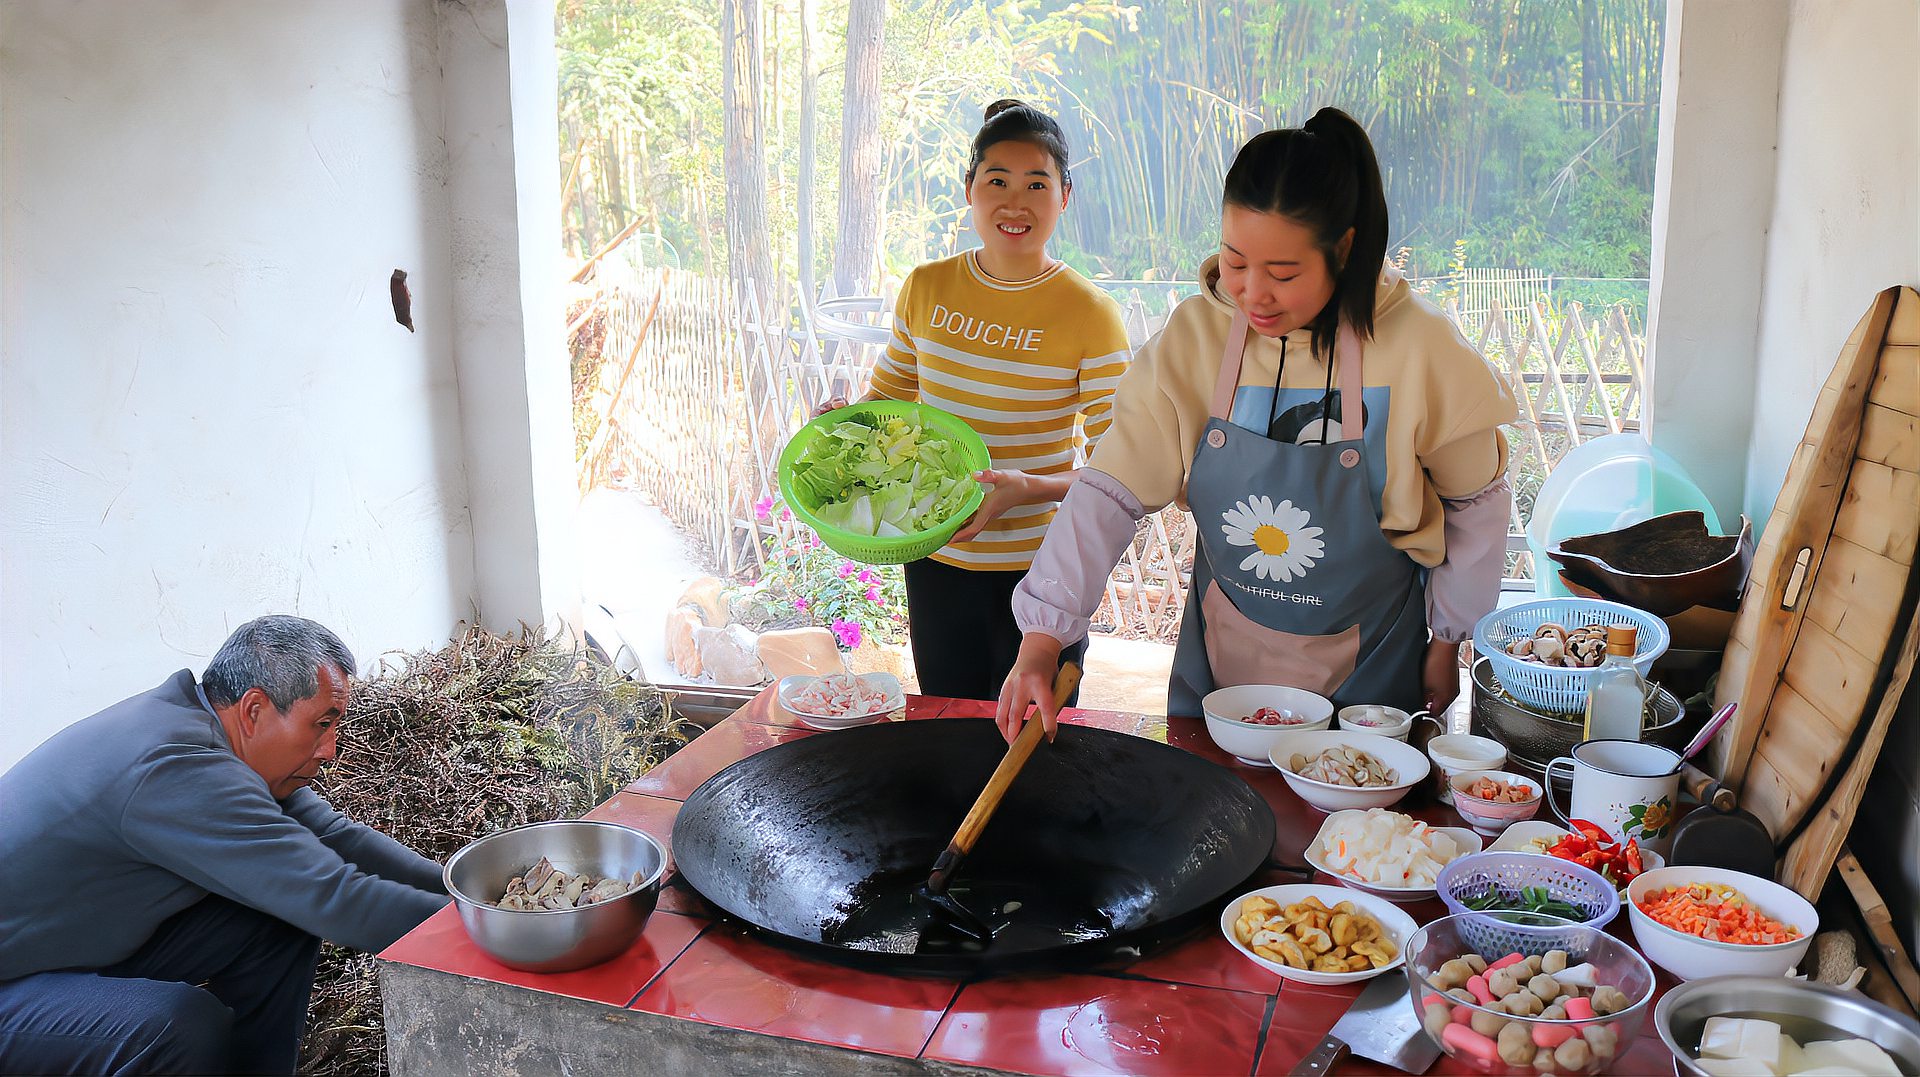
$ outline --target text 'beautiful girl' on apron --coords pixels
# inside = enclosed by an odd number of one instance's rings
[[[1360,341],[1343,322],[1334,349],[1341,388],[1334,390],[1332,363],[1317,406],[1279,411],[1279,377],[1264,433],[1231,421],[1249,327],[1245,314],[1237,313],[1227,337],[1208,421],[1189,467],[1187,499],[1198,533],[1191,590],[1175,654],[1168,706],[1171,715],[1200,715],[1203,696],[1218,687],[1258,683],[1288,685],[1330,697],[1337,707],[1377,702],[1415,711],[1422,701],[1421,668],[1427,641],[1424,569],[1387,540],[1380,527],[1379,496],[1369,478],[1370,449],[1364,436],[1367,424]],[[1325,435],[1337,418],[1340,440],[1328,443]],[[1384,436],[1385,400],[1374,422]]]

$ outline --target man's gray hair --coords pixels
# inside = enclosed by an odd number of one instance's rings
[[[209,701],[216,706],[234,705],[250,688],[260,687],[275,707],[284,712],[296,702],[312,697],[319,689],[318,670],[323,666],[333,666],[349,677],[356,672],[355,658],[334,632],[312,620],[290,615],[268,615],[251,620],[233,632],[210,662],[201,680]]]

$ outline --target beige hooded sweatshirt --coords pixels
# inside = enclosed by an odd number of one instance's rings
[[[1502,570],[1510,493],[1505,485],[1506,443],[1499,427],[1516,419],[1516,405],[1506,379],[1469,345],[1449,319],[1393,272],[1385,272],[1378,287],[1373,337],[1364,341],[1363,382],[1370,395],[1367,443],[1385,463],[1370,479],[1383,533],[1390,543],[1435,573],[1429,582],[1429,622],[1441,639],[1467,639],[1477,618],[1494,607]],[[1138,517],[1183,500],[1187,473],[1206,423],[1224,343],[1237,307],[1220,291],[1216,256],[1201,266],[1202,292],[1178,305],[1161,331],[1139,349],[1116,391],[1112,426],[1078,479],[1013,604],[1023,630],[1046,632],[1068,642],[1081,636],[1103,590],[1093,582],[1105,579]],[[1280,339],[1249,334],[1231,420],[1265,435],[1282,352]],[[1329,356],[1313,354],[1310,330],[1288,334],[1282,389],[1320,391],[1327,383]],[[1386,430],[1377,434],[1371,390],[1387,389]],[[1449,542],[1472,547],[1470,566],[1457,557],[1449,573]],[[1076,496],[1090,507],[1071,512]]]

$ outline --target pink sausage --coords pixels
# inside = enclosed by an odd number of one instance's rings
[[[1590,1000],[1585,997],[1576,996],[1567,1000],[1564,1005],[1569,1018],[1578,1021],[1592,1021],[1595,1017]]]
[[[1577,1028],[1568,1025],[1535,1024],[1532,1029],[1532,1037],[1537,1046],[1549,1049],[1556,1048],[1577,1034]]]
[[[1438,1004],[1446,1007],[1450,1004],[1448,999],[1436,993],[1437,994],[1429,994],[1421,999],[1421,1007],[1423,1009],[1430,1005]]]
[[[1469,978],[1466,985],[1468,989],[1482,1005],[1492,1005],[1496,1000],[1485,977],[1480,975],[1476,975]]]
[[[1445,1046],[1461,1051],[1490,1066],[1500,1066],[1501,1062],[1496,1042],[1465,1025],[1449,1024],[1443,1032],[1442,1041]]]
[[[1474,1011],[1471,1007],[1461,1004],[1455,1004],[1452,1009],[1451,1016],[1452,1023],[1463,1025],[1469,1025]]]
[[[1489,974],[1502,968],[1523,962],[1527,958],[1523,954],[1516,952],[1508,955],[1488,965],[1487,972]]]

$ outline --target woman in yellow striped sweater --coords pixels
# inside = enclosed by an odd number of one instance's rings
[[[910,637],[921,691],[930,695],[993,700],[1019,651],[1021,634],[1011,615],[1011,599],[1078,467],[1110,423],[1113,392],[1127,364],[1127,340],[1118,305],[1085,278],[1046,253],[1046,244],[1071,195],[1067,142],[1055,120],[1019,101],[992,104],[973,143],[965,184],[980,248],[919,266],[902,283],[895,306],[893,340],[875,368],[869,399],[917,400],[957,414],[984,437],[994,465],[974,477],[989,489],[984,504],[945,548],[905,567]],[[1085,650],[1083,641],[1061,658],[1076,658]]]

